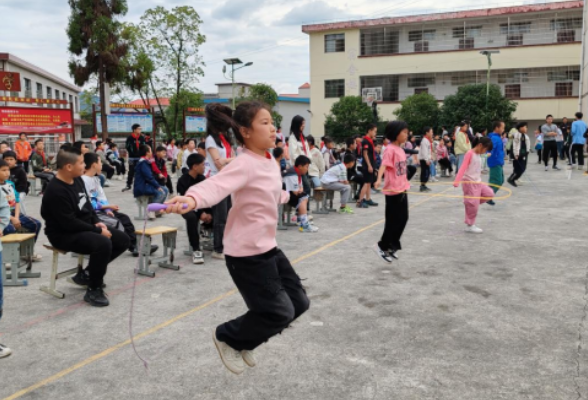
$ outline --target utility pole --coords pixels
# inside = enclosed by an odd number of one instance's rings
[[[225,59],[224,62],[232,67],[228,77],[226,74],[226,65],[223,68],[223,73],[226,79],[230,80],[232,84],[232,109],[235,110],[235,72],[240,69],[253,65],[253,62],[249,62],[240,67],[236,68],[235,69],[235,65],[239,65],[244,63],[238,58],[233,58],[229,59]]]
[[[487,58],[488,64],[487,75],[487,79],[486,102],[485,109],[486,117],[487,121],[486,122],[488,128],[490,123],[489,119],[488,110],[489,102],[490,80],[490,76],[492,64],[492,54],[498,54],[501,52],[498,50],[486,50],[484,51],[480,51],[480,54],[485,55]]]

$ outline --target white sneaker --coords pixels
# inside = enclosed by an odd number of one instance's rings
[[[148,213],[148,217],[151,221],[152,220],[156,219],[156,215],[155,212],[148,212],[147,215]]]
[[[218,253],[214,251],[213,250],[211,257],[215,259],[224,260],[225,260],[225,257],[223,253]]]
[[[105,187],[109,187],[113,184],[112,183],[111,181],[107,179],[105,182],[105,186],[104,184]]]
[[[516,181],[514,182],[518,185],[516,186],[524,186],[524,184],[520,181]]]
[[[233,373],[238,375],[242,373],[245,369],[244,361],[240,351],[234,349],[225,343],[220,341],[216,337],[215,329],[213,330],[213,341],[217,349],[223,363],[227,369]]]
[[[473,225],[466,227],[465,231],[469,233],[474,233],[478,234],[483,233],[483,230],[480,228],[474,225]]]
[[[0,345],[0,358],[4,358],[7,357],[12,354],[12,353],[11,349],[1,344]]]
[[[373,247],[374,252],[383,260],[388,263],[392,263],[392,259],[388,253],[380,249],[378,244],[376,243]]]
[[[257,365],[257,361],[254,354],[253,350],[243,350],[242,352],[241,350],[241,355],[245,364],[249,366],[250,367],[254,367]]]
[[[545,166],[545,171],[548,171],[549,169],[549,167],[547,166]]]
[[[301,232],[314,233],[318,231],[319,230],[318,227],[314,226],[309,223],[305,225],[300,225],[299,230]]]
[[[203,253],[200,251],[194,251],[193,254],[192,261],[193,259],[193,264],[203,264],[204,262]]]

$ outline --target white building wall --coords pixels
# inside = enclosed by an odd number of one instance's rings
[[[308,110],[310,110],[310,104],[306,103],[289,101],[279,101],[273,109],[283,117],[281,126],[283,134],[288,138],[291,123],[294,116],[299,115],[303,117],[306,121],[304,133],[307,136],[311,134],[311,119],[312,117]]]
[[[582,72],[582,86],[580,92],[580,108],[584,115],[588,118],[588,7],[584,7],[583,22],[584,20],[584,31],[582,37],[583,44],[582,45],[583,53],[581,62]]]

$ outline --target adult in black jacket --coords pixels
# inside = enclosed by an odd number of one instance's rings
[[[127,138],[125,144],[125,148],[128,154],[128,159],[129,169],[127,179],[127,184],[123,191],[123,192],[131,190],[133,182],[136,164],[138,163],[141,156],[139,154],[139,150],[141,146],[146,144],[145,137],[141,133],[141,126],[138,124],[134,124],[132,127],[132,133]]]
[[[93,306],[99,307],[108,306],[109,302],[103,291],[103,280],[108,264],[122,254],[130,246],[130,239],[125,233],[115,229],[108,228],[105,224],[101,223],[93,208],[81,177],[84,172],[84,161],[80,151],[73,148],[68,151],[61,150],[57,156],[57,175],[48,185],[41,204],[41,214],[46,223],[45,228],[46,235],[53,246],[62,250],[90,256],[88,267],[85,271],[80,271],[73,279],[76,284],[87,287],[84,300]]]

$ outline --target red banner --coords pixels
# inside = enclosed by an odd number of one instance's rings
[[[16,92],[20,92],[21,90],[20,73],[0,71],[0,90]]]
[[[71,110],[49,109],[41,108],[7,107],[0,107],[0,134],[17,134],[21,132],[30,133],[50,134],[57,133],[73,133],[74,127],[72,117]]]
[[[66,100],[48,99],[30,98],[16,97],[6,96],[0,96],[0,102],[11,102],[31,104],[55,104],[66,105],[70,103]]]

